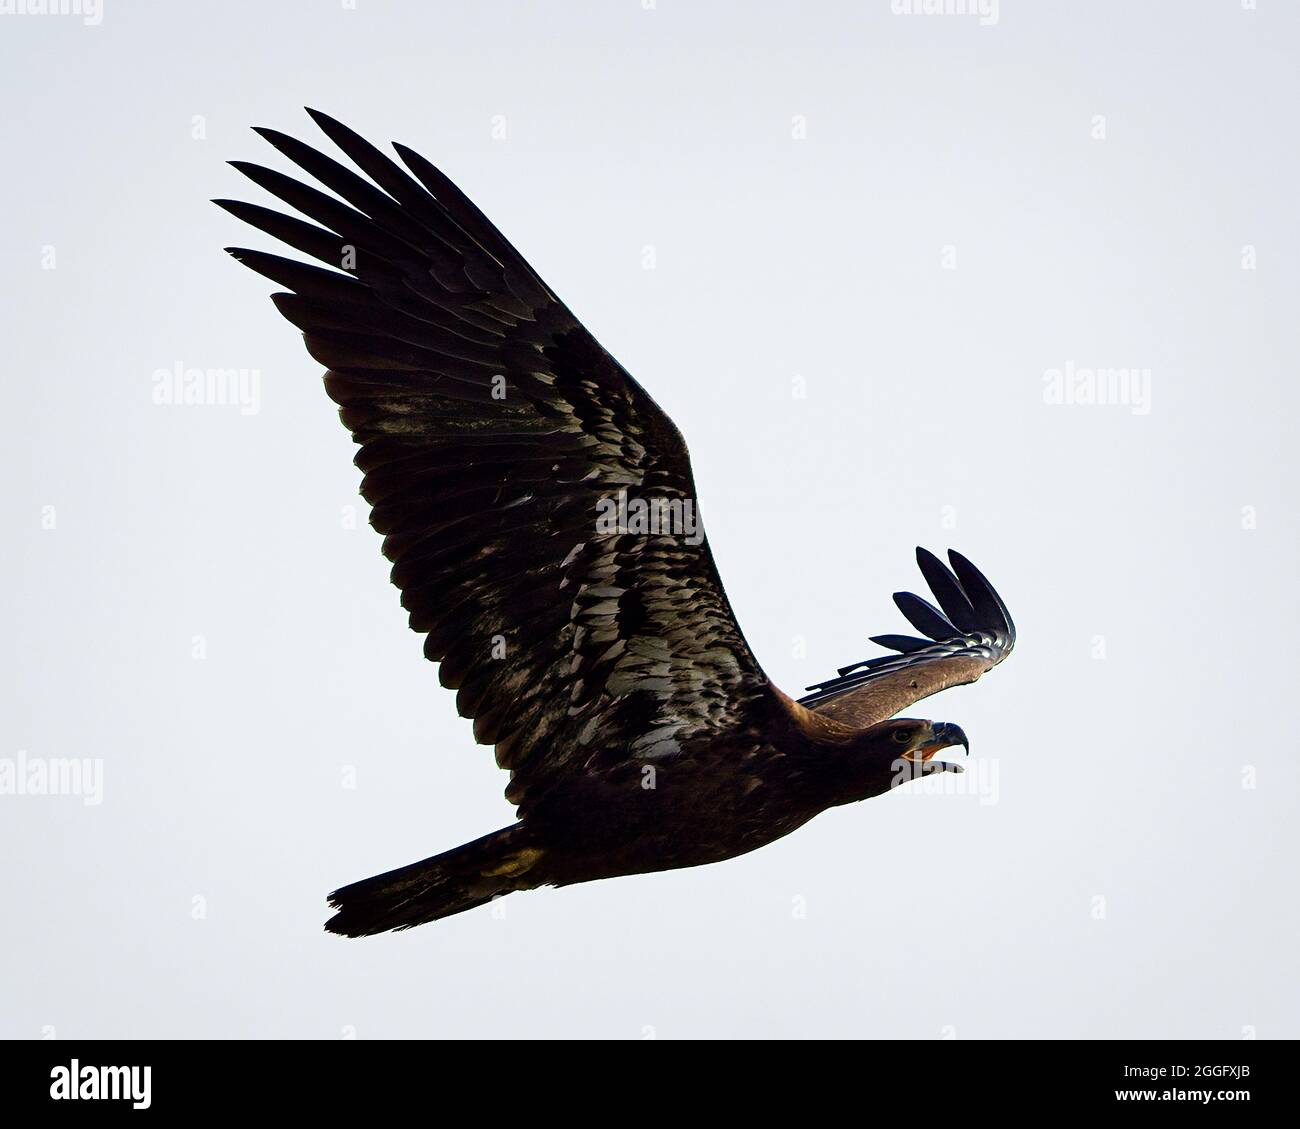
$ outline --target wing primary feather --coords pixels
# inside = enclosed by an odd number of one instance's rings
[[[367,181],[333,159],[300,141],[273,129],[255,126],[254,131],[302,169],[336,193],[364,215],[374,220],[387,234],[405,240],[410,254],[434,233],[426,230],[399,203]],[[298,183],[286,178],[290,184]]]
[[[917,564],[943,612],[953,625],[963,632],[978,630],[979,621],[971,602],[954,575],[935,555],[920,546],[916,548]]]
[[[212,202],[243,221],[322,262],[336,265],[342,261],[342,249],[346,241],[336,234],[320,227],[261,206],[229,199],[216,199]]]
[[[305,110],[331,141],[380,187],[414,215],[433,233],[454,222],[435,198],[415,179],[375,146],[332,117],[309,107]],[[491,253],[479,245],[472,233],[465,231],[466,236],[475,241],[474,250],[493,262],[499,270],[500,264]]]
[[[1014,625],[1004,603],[986,577],[962,554],[950,549],[948,555],[955,573],[970,598],[984,629],[1002,629],[1014,643],[1015,635]]]
[[[892,595],[896,605],[913,627],[937,642],[953,637],[959,633],[937,608],[913,593],[905,592],[897,592]]]
[[[306,111],[330,140],[377,184],[407,207],[426,211],[430,202],[427,193],[415,180],[380,150],[348,127],[323,112],[306,107]]]
[[[301,295],[348,302],[363,301],[368,298],[369,291],[347,275],[334,271],[312,266],[271,254],[238,247],[226,247],[226,252],[251,269]]]
[[[510,287],[515,296],[538,307],[558,301],[520,254],[471,201],[439,170],[426,159],[403,144],[394,142],[393,147],[412,173],[444,210],[454,224],[491,254],[507,268]]]
[[[870,641],[880,645],[905,654],[915,652],[931,645],[932,640],[909,636],[894,634],[883,634],[870,637]]]

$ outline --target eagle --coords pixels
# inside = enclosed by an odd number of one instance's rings
[[[736,620],[701,528],[688,449],[679,429],[635,379],[603,348],[484,214],[433,163],[395,143],[399,163],[335,119],[309,108],[312,119],[355,169],[275,129],[256,132],[328,192],[261,165],[236,161],[231,165],[304,218],[225,198],[214,203],[320,265],[246,248],[226,248],[234,258],[284,289],[271,297],[280,314],[299,329],[356,444],[362,491],[410,622],[478,742],[493,747],[518,818],[509,826],[422,861],[342,887],[330,894],[329,932],[353,937],[409,928],[467,910],[513,892],[712,863],[744,854],[788,834],[828,808],[873,797],[926,774],[962,770],[936,753],[969,742],[957,725],[894,715],[946,687],[973,682],[1012,652],[1016,632],[1003,601],[978,569],[956,551],[945,562],[921,548],[915,558],[936,602],[905,592],[893,598],[918,635],[873,636],[886,652],[845,667],[795,701],[764,674]]]

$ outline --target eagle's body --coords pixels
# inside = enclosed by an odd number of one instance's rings
[[[661,766],[641,766],[623,759],[610,767],[560,781],[551,792],[520,806],[523,823],[543,829],[542,840],[573,848],[571,860],[558,850],[548,861],[567,882],[705,864],[738,856],[786,835],[860,785],[845,771],[852,767],[842,751],[809,738],[787,720],[774,716],[766,732],[751,731],[694,748],[689,747]],[[888,790],[888,772],[879,773],[879,791]]]
[[[700,531],[680,518],[698,513],[687,448],[675,425],[552,293],[519,254],[441,172],[399,145],[408,173],[339,122],[312,112],[317,122],[370,180],[281,133],[258,131],[343,200],[256,165],[236,166],[315,224],[256,206],[219,200],[229,211],[335,269],[322,269],[260,252],[232,250],[238,259],[290,289],[274,297],[279,310],[301,330],[358,445],[363,490],[412,624],[479,741],[494,745],[520,818],[515,825],[433,858],[336,891],[332,931],[356,935],[409,926],[455,913],[514,890],[697,865],[734,857],[789,833],[827,807],[877,795],[921,772],[956,769],[931,757],[965,737],[954,727],[891,717],[902,708],[949,685],[973,681],[1012,650],[1015,630],[997,594],[966,559],[950,553],[951,570],[921,550],[917,559],[940,607],[903,592],[894,599],[926,638],[878,637],[899,653],[852,665],[797,703],[771,685],[744,640]]]

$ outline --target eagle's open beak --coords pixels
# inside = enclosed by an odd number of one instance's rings
[[[969,742],[963,730],[957,725],[950,723],[933,723],[931,739],[905,755],[905,759],[917,762],[928,761],[942,749],[960,744],[969,755]]]

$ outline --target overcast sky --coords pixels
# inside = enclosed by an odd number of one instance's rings
[[[1270,1],[949,4],[955,14],[911,15],[907,3],[397,3],[329,0],[196,6],[108,1],[72,14],[0,13],[4,338],[3,581],[12,598],[0,673],[0,883],[0,1036],[1037,1036],[1300,1037],[1295,725],[1297,185],[1300,13]],[[904,627],[888,593],[919,584],[912,547],[959,548],[998,585],[1020,629],[1016,655],[986,678],[910,711],[963,725],[973,742],[968,774],[828,813],[777,845],[722,865],[526,894],[409,933],[349,942],[321,932],[330,888],[446,849],[510,821],[504,781],[410,634],[358,495],[352,445],[297,334],[266,300],[275,287],[221,254],[232,243],[272,249],[208,198],[268,199],[223,162],[286,163],[246,127],[270,125],[327,147],[301,106],[319,106],[381,144],[397,138],[431,158],[470,195],[679,424],[690,443],[709,541],[741,624],[769,675],[791,693],[874,651],[866,637]],[[167,373],[242,370],[235,402],[169,403]],[[74,760],[85,772],[43,796],[16,787]]]

